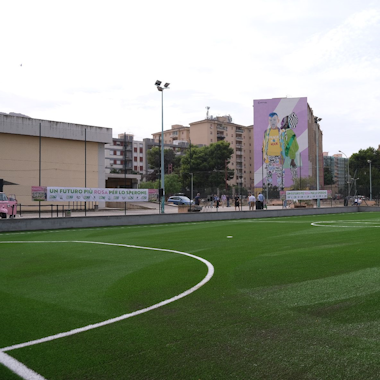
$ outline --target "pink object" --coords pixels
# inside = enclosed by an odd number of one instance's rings
[[[15,196],[13,194],[8,197],[5,193],[1,192],[0,193],[0,217],[3,218],[7,218],[9,215],[9,218],[15,218],[17,213],[17,200]]]

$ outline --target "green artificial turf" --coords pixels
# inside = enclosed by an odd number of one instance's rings
[[[171,252],[81,243],[73,241],[100,242],[167,249],[190,253],[208,260],[215,267],[215,274],[209,282],[192,294],[158,309],[99,328],[63,338],[6,352],[47,379],[367,379],[378,379],[380,371],[380,345],[378,338],[380,327],[380,213],[357,213],[318,216],[91,229],[45,232],[0,234],[0,241],[16,241],[25,243],[0,243],[0,348],[99,322],[144,308],[182,293],[201,281],[207,275],[207,266],[200,261]],[[0,366],[0,378],[7,378],[8,369]],[[312,222],[323,222],[324,226],[312,226]]]

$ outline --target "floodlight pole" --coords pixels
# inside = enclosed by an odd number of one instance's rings
[[[316,183],[317,190],[318,192],[320,188],[319,175],[319,134],[318,132],[319,126],[318,122],[323,119],[315,117],[316,133],[316,178],[317,182]],[[321,207],[320,206],[320,200],[318,196],[317,201],[317,208]]]
[[[369,163],[369,167],[370,181],[370,201],[372,201],[372,182],[371,167],[371,162],[373,161],[369,160],[367,162]]]
[[[155,84],[157,88],[161,93],[161,107],[162,113],[161,122],[162,126],[161,133],[161,186],[162,190],[161,207],[161,214],[165,214],[165,195],[164,164],[164,133],[163,112],[163,92],[165,89],[169,89],[169,83],[165,83],[165,84],[162,88],[161,85],[161,81],[157,80]]]

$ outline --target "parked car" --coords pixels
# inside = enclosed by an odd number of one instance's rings
[[[15,195],[11,195],[7,197],[6,193],[0,192],[0,217],[3,218],[7,218],[9,215],[9,218],[14,218],[16,217],[17,209],[17,201]]]
[[[193,204],[195,203],[188,198],[189,197],[183,196],[172,196],[168,198],[167,202],[170,203],[177,205],[188,205]]]

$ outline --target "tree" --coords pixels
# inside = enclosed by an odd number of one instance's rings
[[[140,182],[139,188],[140,187],[142,189],[158,189],[159,183],[159,182],[157,179],[156,181],[152,181]]]
[[[176,193],[180,192],[182,185],[180,178],[177,174],[168,174],[170,175],[165,175],[164,179],[165,185],[165,196],[167,197]]]
[[[150,168],[154,170],[154,175],[149,178],[153,180],[160,177],[161,167],[161,147],[154,147],[147,151],[147,161]],[[164,173],[169,175],[169,167],[174,172],[179,173],[180,169],[180,159],[172,149],[164,149]]]
[[[204,187],[210,187],[214,188],[226,183],[225,182],[225,173],[227,168],[227,180],[233,178],[233,171],[227,167],[234,151],[228,142],[222,141],[202,147],[192,146],[181,159],[181,174],[185,185],[189,183],[191,177],[190,173],[193,173],[194,188]]]
[[[307,176],[309,177],[304,177],[296,178],[293,183],[293,190],[306,190],[312,188],[315,184],[315,178],[311,176]]]
[[[331,171],[329,167],[324,167],[324,184],[327,185],[333,185],[335,182],[332,175]]]
[[[352,195],[356,190],[358,194],[369,196],[370,194],[370,176],[369,169],[370,165],[368,161],[371,161],[371,177],[373,197],[379,198],[380,188],[380,151],[370,146],[369,148],[360,150],[352,155],[349,160],[350,174],[351,178],[356,179],[351,184],[351,188],[356,187],[351,192]]]

